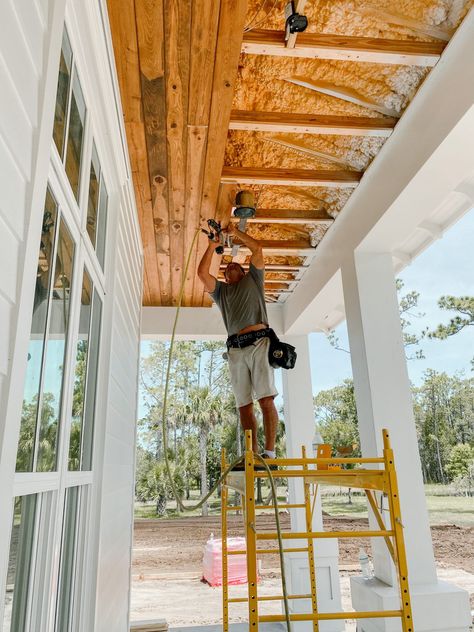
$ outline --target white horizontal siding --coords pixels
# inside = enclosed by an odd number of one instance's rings
[[[115,244],[114,289],[111,330],[112,335],[105,443],[103,470],[100,555],[97,593],[100,598],[97,605],[96,632],[109,631],[126,632],[128,628],[131,558],[131,546],[133,535],[134,480],[135,472],[135,442],[137,410],[138,372],[142,277],[140,244],[136,236],[136,219],[122,200]]]
[[[17,239],[22,239],[24,232],[25,209],[26,201],[26,184],[25,179],[18,169],[13,155],[8,148],[0,134],[0,164],[2,171],[0,198],[0,215],[14,232]]]
[[[0,4],[0,162],[0,233],[1,237],[0,260],[0,375],[7,376],[9,371],[17,319],[25,252],[26,231],[31,215],[31,194],[34,177],[34,145],[38,138],[40,92],[39,87],[43,74],[46,34],[42,21],[35,7],[28,2],[9,0],[3,0]],[[0,410],[6,406],[6,393],[0,391]]]

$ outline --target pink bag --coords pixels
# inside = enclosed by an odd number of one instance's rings
[[[203,559],[203,580],[213,586],[218,586],[222,585],[222,542],[220,538],[214,539],[212,533],[210,538],[205,545]],[[247,583],[246,554],[240,555],[228,555],[228,585],[234,585]],[[228,550],[246,550],[246,542],[244,537],[227,537],[227,544]]]

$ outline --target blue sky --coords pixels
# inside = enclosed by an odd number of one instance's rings
[[[399,275],[405,284],[402,294],[415,290],[421,293],[417,311],[424,313],[422,318],[412,318],[410,331],[420,332],[427,327],[434,328],[439,323],[449,321],[450,314],[438,308],[437,303],[440,296],[447,294],[458,296],[474,294],[474,210],[471,210],[444,235],[422,254]],[[425,360],[412,360],[408,362],[408,370],[411,381],[416,385],[421,383],[424,371],[430,368],[450,374],[463,371],[466,377],[472,376],[470,361],[474,354],[474,327],[469,327],[460,333],[444,341],[423,339],[421,346],[426,356]],[[310,341],[313,393],[328,389],[340,384],[344,379],[352,376],[349,353],[333,349],[323,334],[310,334]],[[341,346],[348,349],[347,332],[345,321],[335,330]],[[281,393],[281,371],[276,371],[277,387]],[[146,353],[149,343],[145,341],[142,345],[142,353]],[[139,416],[145,413],[141,402]],[[276,402],[279,407],[282,403],[281,396]]]
[[[428,249],[398,275],[404,283],[403,294],[416,289],[420,294],[417,312],[425,313],[423,317],[410,319],[411,323],[410,332],[420,332],[427,327],[434,328],[441,322],[448,323],[451,314],[438,308],[437,303],[440,296],[447,294],[458,296],[474,294],[474,210],[471,210]],[[420,345],[427,359],[407,361],[410,380],[417,386],[422,380],[424,371],[430,368],[450,374],[464,371],[466,376],[472,375],[470,361],[474,354],[474,327],[468,327],[458,334],[444,341],[424,339]],[[349,354],[336,350],[330,346],[323,334],[310,334],[313,391],[325,390],[341,383],[343,379],[352,376]],[[348,349],[347,332],[345,321],[336,330],[341,346]]]

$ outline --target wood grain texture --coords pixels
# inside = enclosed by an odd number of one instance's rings
[[[277,168],[236,167],[224,167],[222,171],[221,182],[226,183],[253,184],[260,184],[294,186],[310,186],[341,187],[354,186],[360,181],[362,174],[356,171],[326,170],[293,169]]]
[[[165,32],[165,75],[166,97],[166,127],[168,170],[168,198],[172,303],[176,305],[181,285],[184,257],[184,236],[186,169],[188,92],[189,88],[191,16],[191,0],[167,0],[164,4]]]
[[[108,0],[108,11],[114,47],[114,52],[118,78],[121,93],[125,127],[129,149],[131,168],[145,254],[144,285],[143,302],[148,305],[159,305],[161,301],[153,223],[151,191],[148,172],[147,148],[142,113],[141,83],[137,40],[135,6],[133,0]]]
[[[310,210],[302,209],[257,209],[255,217],[247,220],[248,223],[277,223],[286,224],[299,223],[308,224],[331,223],[335,220],[323,209]]]
[[[444,49],[446,44],[442,42],[422,42],[407,40],[387,40],[379,38],[358,37],[328,34],[308,33],[304,32],[299,34],[297,44],[293,49],[285,45],[285,31],[254,30],[245,34],[241,51],[251,54],[283,56],[301,58],[338,60],[347,60],[361,62],[404,65],[431,66],[435,65]]]
[[[370,117],[343,116],[274,112],[232,110],[229,128],[233,130],[283,132],[316,134],[353,135],[379,136],[384,137],[389,136],[397,122],[396,118],[390,117],[384,118]]]
[[[194,0],[192,4],[191,35],[191,51],[189,84],[188,121],[188,132],[185,193],[186,199],[184,250],[186,258],[196,231],[203,222],[200,210],[205,164],[212,91],[214,62],[218,31],[220,3],[206,0]],[[193,289],[197,273],[197,248],[191,259],[186,278],[183,299],[183,304],[188,306],[193,304]]]
[[[221,171],[224,161],[224,155],[233,97],[244,30],[247,6],[247,0],[221,0],[220,5],[219,24],[215,58],[209,128],[201,204],[201,216],[205,219],[214,217],[219,190]],[[204,295],[201,282],[195,279],[193,291],[193,305],[202,305]],[[230,215],[230,206],[227,214]]]

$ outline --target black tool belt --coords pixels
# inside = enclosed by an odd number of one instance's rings
[[[236,334],[228,337],[226,343],[227,349],[234,348],[244,348],[253,344],[260,339],[266,337],[270,337],[274,334],[273,329],[267,328],[240,334]]]

